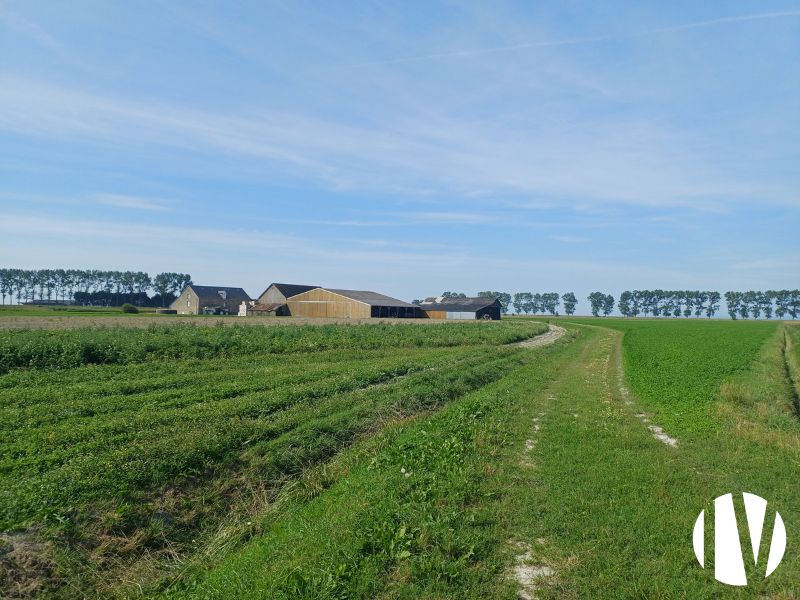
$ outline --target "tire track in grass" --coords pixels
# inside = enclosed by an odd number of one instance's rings
[[[616,388],[625,405],[630,406],[635,404],[635,399],[629,391],[625,383],[625,378],[622,357],[622,339],[623,335],[618,332],[614,332],[616,340],[613,355],[613,361],[615,365],[616,375]],[[654,438],[672,447],[676,446],[678,440],[667,435],[660,426],[650,423],[650,419],[644,412],[637,412],[635,416],[641,419],[643,423],[647,424],[647,428],[651,431]]]
[[[605,573],[585,573],[597,569],[597,563],[613,563],[620,560],[597,536],[613,534],[591,522],[600,505],[603,512],[614,511],[621,500],[612,489],[604,489],[606,479],[612,479],[618,488],[664,479],[662,468],[670,450],[642,442],[646,433],[639,428],[634,417],[636,401],[625,389],[621,363],[621,333],[606,328],[592,327],[594,335],[553,384],[543,391],[536,402],[540,408],[531,421],[531,429],[522,453],[521,468],[534,470],[536,483],[529,491],[531,497],[522,510],[521,536],[511,546],[517,557],[507,576],[519,584],[518,597],[523,599],[581,597],[572,583],[577,573],[580,589],[609,592],[609,581],[619,581],[621,565],[617,563]],[[627,483],[624,471],[631,468],[638,470],[638,481]],[[631,445],[644,447],[649,458],[631,451]],[[593,555],[611,554],[597,561]],[[526,515],[538,515],[536,519],[526,519]],[[599,577],[604,581],[592,582],[592,577]],[[647,509],[635,507],[633,511],[640,512]],[[587,568],[586,562],[595,562]]]

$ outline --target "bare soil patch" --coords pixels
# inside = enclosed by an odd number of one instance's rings
[[[49,564],[48,552],[51,548],[50,543],[39,540],[35,529],[8,534],[0,533],[0,596],[5,597],[25,598],[32,597],[39,591],[46,578]]]

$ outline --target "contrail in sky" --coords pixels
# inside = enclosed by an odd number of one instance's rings
[[[453,58],[532,48],[553,46],[568,45],[606,41],[617,39],[640,37],[654,34],[715,25],[733,22],[773,18],[792,16],[800,16],[800,11],[787,11],[730,17],[653,29],[625,35],[602,36],[538,42],[484,49],[452,52],[361,63],[348,66],[355,67],[374,66],[442,58]]]

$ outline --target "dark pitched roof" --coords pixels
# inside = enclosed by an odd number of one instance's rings
[[[327,288],[320,288],[332,293],[373,306],[398,307],[415,307],[412,304],[374,292],[368,291],[346,290]]]
[[[494,306],[499,308],[500,304],[497,298],[491,297],[479,297],[477,298],[428,298],[419,305],[422,310],[441,311],[464,312],[474,312],[484,308]]]
[[[313,289],[316,289],[320,286],[312,286],[293,284],[272,283],[262,293],[259,298],[269,289],[274,286],[286,298],[300,294]]]
[[[248,307],[248,310],[257,312],[264,311],[273,311],[281,307],[286,306],[286,303],[268,303],[266,304],[257,304],[251,307]]]
[[[241,288],[235,287],[229,287],[201,286],[193,284],[189,286],[195,293],[199,297],[207,298],[210,297],[217,297],[221,299],[218,293],[220,291],[225,291],[228,300],[236,300],[243,299],[250,300],[250,298],[246,292]]]

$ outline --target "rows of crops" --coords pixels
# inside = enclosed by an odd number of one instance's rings
[[[192,373],[185,370],[183,380],[170,369],[159,383],[150,379],[143,392],[125,393],[137,387],[136,373],[117,370],[121,384],[108,383],[108,396],[97,396],[95,383],[58,387],[63,399],[50,413],[53,390],[49,381],[26,388],[4,388],[0,440],[0,527],[4,528],[64,513],[92,498],[122,494],[223,466],[233,461],[244,462],[271,481],[331,454],[359,432],[363,432],[387,409],[398,405],[409,411],[429,408],[500,376],[509,365],[498,364],[515,351],[475,350],[464,352],[410,351],[400,358],[387,355],[365,357],[358,367],[347,361],[327,365],[325,354],[316,356],[315,365],[293,356],[284,382],[267,380],[259,386],[268,369],[264,358],[218,370],[219,386],[201,375],[201,388],[194,387]],[[307,381],[298,384],[291,381],[296,371],[306,371]],[[365,388],[405,374],[391,386]],[[46,403],[24,406],[39,395]]]
[[[260,327],[238,326],[228,327],[152,326],[145,330],[119,327],[111,329],[91,328],[66,331],[16,330],[0,333],[0,374],[15,368],[69,368],[91,364],[130,364],[159,359],[232,357],[253,354],[277,354],[350,348],[364,350],[386,348],[450,347],[477,344],[494,345],[514,342],[530,337],[532,329],[540,324],[493,323],[460,323],[430,328],[412,324],[355,326],[347,325]]]
[[[177,360],[128,365],[95,365],[63,370],[18,369],[0,378],[0,526],[7,527],[63,512],[92,498],[161,484],[186,474],[214,468],[232,461],[256,463],[264,476],[279,477],[309,461],[328,455],[372,423],[388,405],[413,410],[433,406],[502,375],[504,369],[499,364],[517,351],[485,346],[532,335],[545,327],[504,323],[490,328],[479,326],[344,326],[260,328],[159,328],[149,332],[130,330],[92,330],[49,333],[31,332],[5,336],[5,341],[14,348],[114,343],[134,351],[138,342],[161,349],[179,348],[187,354],[193,342],[207,343],[208,352],[249,354],[234,360]],[[290,355],[257,354],[258,347],[275,348],[278,343]],[[336,346],[348,349],[302,352],[304,348]],[[384,347],[380,350],[350,350],[356,344]],[[458,348],[436,348],[460,343],[471,342]],[[397,346],[412,346],[398,353]],[[150,358],[142,353],[127,356]]]

